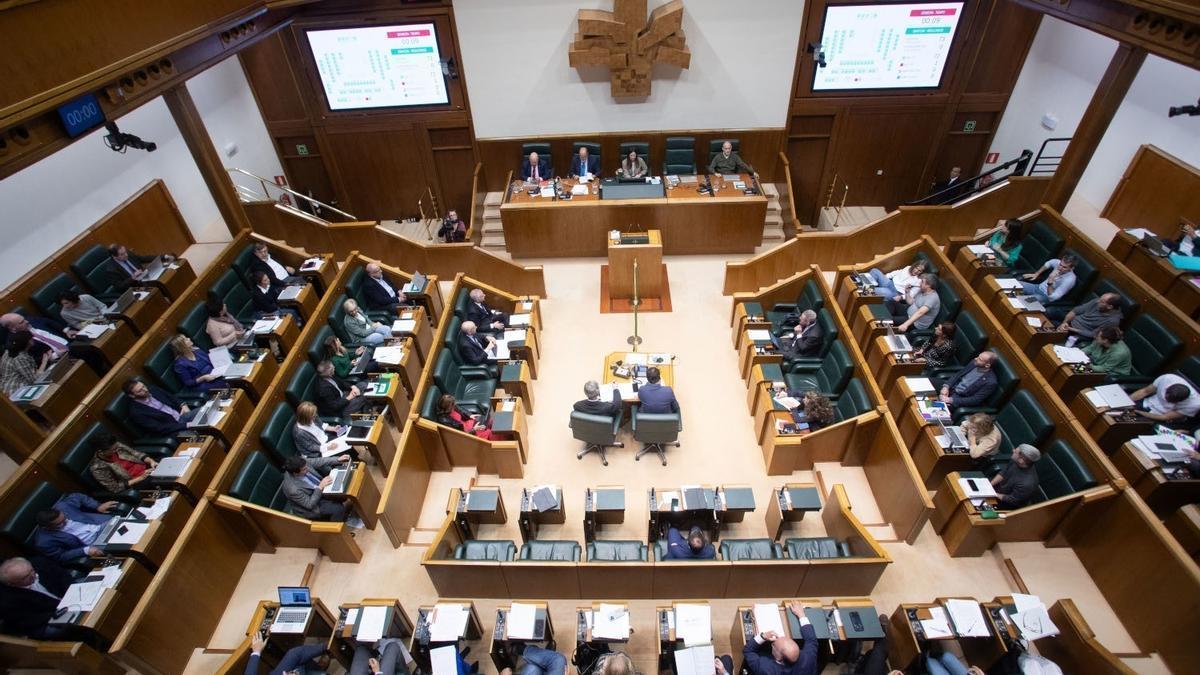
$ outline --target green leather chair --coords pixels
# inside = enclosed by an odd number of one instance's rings
[[[834,405],[834,424],[857,416],[870,411],[873,407],[861,382],[858,378],[852,378]]]
[[[41,480],[3,521],[0,525],[0,538],[6,539],[12,548],[25,551],[30,555],[39,555],[33,544],[33,536],[38,526],[36,518],[38,512],[51,508],[64,494],[61,490],[47,482]],[[91,570],[94,565],[92,561],[84,555],[63,565],[77,571]]]
[[[307,361],[300,364],[289,380],[285,392],[285,397],[294,409],[304,401],[315,401],[316,372],[313,365]]]
[[[649,452],[656,452],[664,467],[667,463],[664,445],[672,445],[679,447],[678,437],[682,429],[681,413],[655,414],[639,413],[639,405],[634,404],[631,410],[631,423],[633,436],[635,440],[644,444],[643,448],[635,454],[635,461],[640,461],[641,456]],[[616,424],[619,428],[619,419]]]
[[[550,175],[553,175],[553,161],[550,144],[543,142],[534,142],[532,143],[523,143],[521,153],[521,160],[526,160],[531,152],[537,152],[540,159],[545,159]],[[519,170],[516,175],[519,179]]]
[[[590,157],[595,157],[596,159],[597,165],[601,165],[601,144],[594,142],[574,142],[572,145],[572,155],[571,160],[573,161],[580,148],[586,148]]]
[[[1192,356],[1183,360],[1176,372],[1190,382],[1195,389],[1200,390],[1200,356]]]
[[[513,540],[467,540],[455,547],[454,559],[461,560],[488,560],[504,562],[513,561],[517,550]]]
[[[751,539],[722,539],[719,547],[721,559],[729,561],[784,559],[782,545],[767,538],[755,538]]]
[[[422,401],[419,413],[421,417],[432,421],[436,421],[437,417],[436,409],[437,403],[443,393],[435,384],[430,383],[427,388]]]
[[[70,277],[63,273],[59,273],[53,277],[44,285],[38,289],[29,297],[41,313],[50,318],[65,323],[62,318],[61,313],[62,308],[58,301],[58,296],[63,292],[72,290],[83,292]]]
[[[362,346],[363,342],[352,339],[345,329],[344,323],[346,312],[343,305],[348,296],[342,294],[336,300],[331,308],[327,317],[327,324],[332,330],[342,341],[347,348]]]
[[[784,378],[789,390],[800,392],[814,390],[830,397],[836,397],[844,390],[853,372],[853,364],[845,347],[839,341],[833,343],[828,353],[817,368],[802,364],[794,364],[792,373],[787,373]]]
[[[956,329],[954,338],[955,348],[954,358],[951,364],[930,373],[935,377],[944,380],[952,376],[974,358],[979,353],[985,349],[988,343],[987,335],[972,314],[967,311],[960,311],[954,322]]]
[[[914,260],[918,260],[923,261],[926,265],[927,273],[931,273],[936,275],[940,275],[940,269],[934,261],[927,255],[923,252],[919,251],[914,256]]]
[[[623,442],[616,440],[622,423],[622,415],[611,417],[585,413],[573,410],[570,415],[569,423],[574,439],[585,442],[585,447],[577,453],[577,459],[581,459],[585,455],[593,451],[598,453],[604,466],[608,465],[606,454],[606,447],[624,447]]]
[[[649,142],[642,141],[620,142],[619,149],[620,155],[618,165],[623,162],[631,151],[637,151],[638,157],[647,162],[647,169],[650,170],[649,160],[650,150],[650,146]]]
[[[1064,441],[1060,439],[1050,444],[1042,454],[1042,458],[1034,464],[1039,480],[1038,491],[1034,498],[1033,503],[1065,496],[1095,487],[1098,483],[1093,475],[1074,449]]]
[[[936,292],[940,300],[939,309],[929,327],[924,329],[912,328],[906,333],[910,341],[921,341],[931,336],[934,331],[934,327],[940,323],[955,320],[961,309],[961,298],[955,289],[948,283],[939,282]]]
[[[1056,257],[1066,241],[1046,223],[1038,218],[1027,230],[1022,240],[1022,246],[1017,259],[1010,269],[1014,273],[1024,273],[1038,269],[1049,259]]]
[[[1027,391],[1022,389],[1016,392],[995,416],[995,423],[1001,434],[1001,439],[996,452],[992,459],[992,468],[998,470],[999,466],[1010,461],[1014,448],[1022,444],[1028,444],[1040,448],[1056,427],[1034,397]]]
[[[308,361],[315,366],[319,364],[324,358],[325,350],[324,343],[327,338],[335,334],[327,324],[321,326],[312,340],[307,349],[307,353]]]
[[[799,313],[809,309],[819,312],[824,306],[824,299],[817,285],[811,279],[806,281],[794,303],[776,303],[770,311],[766,312],[766,319],[771,322],[776,332],[787,328],[797,322],[795,318]],[[760,309],[755,315],[762,314]]]
[[[222,298],[230,315],[234,316],[239,322],[248,327],[254,324],[257,312],[247,286],[239,284],[230,289]]]
[[[581,548],[578,542],[563,540],[531,540],[520,547],[517,559],[521,561],[568,561],[579,562],[581,553]]]
[[[495,393],[497,381],[480,373],[461,370],[454,362],[450,353],[444,350],[438,356],[432,379],[439,389],[454,396],[459,406],[472,412],[481,414],[489,410],[491,397]]]
[[[468,365],[463,362],[458,347],[458,338],[461,331],[462,318],[453,314],[449,319],[446,331],[443,338],[443,351],[449,353],[461,373],[484,376],[495,379],[499,377],[500,365],[493,363],[478,365]]]
[[[711,165],[713,159],[722,152],[724,142],[729,141],[732,147],[732,151],[736,153],[740,152],[740,143],[739,139],[719,139],[715,140],[711,140],[709,144],[709,152],[707,161],[705,165],[706,168]]]
[[[698,173],[695,158],[695,137],[666,137],[665,142],[665,149],[663,175],[692,175]]]
[[[184,317],[176,326],[177,332],[188,336],[196,346],[207,350],[213,347],[211,340],[206,331],[206,325],[208,317],[205,302],[198,302]]]
[[[205,399],[205,395],[199,391],[187,389],[177,374],[174,369],[175,353],[170,349],[169,340],[162,343],[143,364],[143,368],[152,384],[162,388],[190,406],[194,403]]]
[[[295,414],[293,409],[288,403],[281,401],[274,408],[267,422],[260,432],[259,439],[263,447],[267,449],[281,465],[288,457],[295,456],[298,452],[293,438],[292,429],[295,419]]]
[[[231,263],[231,267],[239,279],[243,280],[247,284],[254,284],[250,279],[250,266],[254,259],[253,244],[247,244],[239,253]]]
[[[105,268],[110,257],[108,250],[104,247],[97,244],[90,247],[69,266],[75,278],[83,282],[83,286],[89,293],[106,302],[112,302],[119,294],[109,285]]]
[[[466,314],[469,303],[470,303],[469,290],[464,288],[457,295],[454,300],[453,307],[453,314],[461,321],[466,320]]]
[[[848,542],[839,541],[832,537],[809,537],[807,538],[789,538],[785,541],[784,545],[790,559],[798,560],[831,559],[852,557]]]
[[[976,412],[983,412],[995,415],[1002,405],[1008,400],[1019,381],[1010,365],[1002,355],[998,354],[992,366],[997,378],[997,387],[990,397],[978,406],[966,406],[954,408],[953,418],[955,423],[960,423],[963,418]]]
[[[282,490],[283,471],[272,464],[266,455],[256,450],[250,452],[240,468],[229,488],[229,495],[240,500],[282,512],[290,512],[289,504]]]
[[[1183,342],[1154,316],[1148,313],[1142,313],[1135,318],[1124,333],[1124,340],[1131,353],[1132,359],[1132,370],[1130,375],[1113,379],[1120,384],[1140,387],[1148,384],[1165,370],[1168,363],[1174,360],[1183,348]]]
[[[648,548],[645,542],[628,540],[596,540],[587,544],[587,562],[648,562]]]

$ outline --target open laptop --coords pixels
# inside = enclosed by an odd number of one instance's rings
[[[1143,246],[1153,255],[1159,257],[1168,257],[1171,252],[1162,242],[1158,237],[1147,235],[1142,238],[1139,243]]]
[[[143,278],[144,280],[153,281],[158,279],[162,274],[164,270],[164,265],[161,255],[155,258],[144,268],[146,273]]]
[[[350,371],[350,375],[357,375],[366,372],[367,369],[374,355],[374,348],[368,346],[355,362]]]
[[[200,409],[188,425],[190,427],[196,427],[209,426],[212,422],[219,410],[215,400],[209,400],[202,405]]]
[[[328,475],[333,480],[323,489],[323,493],[330,494],[343,493],[354,468],[354,464],[352,463],[345,467],[334,468]]]
[[[49,383],[57,381],[62,376],[72,367],[72,360],[63,358],[56,362],[39,376],[35,382],[35,384]]]
[[[1044,312],[1046,308],[1035,296],[1031,295],[1021,296],[1022,303],[1027,311],[1036,312]]]
[[[312,605],[309,587],[278,587],[280,609],[277,612],[270,629],[272,633],[303,633],[307,625],[312,612]]]
[[[887,329],[887,334],[885,340],[893,352],[898,353],[908,353],[914,351],[906,336],[902,335],[898,335],[894,332],[894,328],[892,324],[888,324]]]
[[[104,313],[108,315],[121,314],[125,312],[137,299],[135,292],[132,288],[127,290],[114,302],[105,308]]]
[[[864,273],[857,272],[852,274],[854,280],[860,287],[867,288],[873,288],[878,285],[875,279],[871,275]]]
[[[411,292],[416,293],[423,291],[428,281],[426,276],[418,271],[415,271],[410,282],[404,286],[403,292],[407,293]]]
[[[943,418],[938,417],[937,421],[940,428],[941,434],[945,436],[949,444],[949,449],[954,450],[964,450],[968,449],[968,445],[967,440],[960,427],[952,425],[947,427]]]

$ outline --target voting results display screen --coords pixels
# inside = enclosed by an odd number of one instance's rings
[[[410,25],[321,30],[311,30],[306,33],[320,76],[330,110],[340,110],[437,105],[450,103],[442,69],[435,27],[432,23]]]
[[[827,66],[815,68],[813,91],[930,88],[938,88],[963,7],[963,2],[852,5],[832,5],[827,7],[821,42]]]

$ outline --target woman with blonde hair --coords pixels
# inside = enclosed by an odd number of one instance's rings
[[[183,384],[189,391],[203,394],[213,389],[224,388],[228,386],[223,378],[213,373],[213,366],[207,353],[201,349],[196,349],[191,339],[184,335],[178,335],[170,340],[169,345],[176,357],[173,368]]]
[[[355,299],[347,299],[344,303],[345,317],[343,323],[345,329],[351,340],[371,345],[379,345],[392,336],[390,327],[376,321],[372,321],[359,307]]]
[[[966,438],[970,457],[978,462],[983,462],[997,453],[1001,435],[1000,430],[995,426],[993,417],[984,413],[974,413],[962,422],[961,429]]]
[[[296,408],[295,419],[291,431],[295,446],[302,456],[309,458],[319,457],[323,456],[323,450],[333,452],[339,444],[331,440],[331,435],[318,419],[318,412],[317,407],[313,402],[304,401]]]

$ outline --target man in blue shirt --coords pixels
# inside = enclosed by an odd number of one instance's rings
[[[105,524],[116,515],[108,513],[118,505],[113,501],[101,503],[83,493],[73,493],[64,496],[52,508],[37,513],[38,527],[34,534],[33,545],[42,554],[60,563],[68,563],[84,557],[103,558],[105,554],[102,549],[93,544]]]
[[[677,528],[669,528],[667,534],[667,551],[665,556],[666,560],[677,559],[683,560],[690,559],[715,559],[715,548],[705,537],[703,532],[699,527],[693,526],[689,531],[686,540]]]
[[[1034,272],[1028,273],[1021,277],[1026,280],[1021,282],[1023,292],[1027,295],[1031,295],[1044,305],[1058,300],[1065,296],[1074,286],[1076,282],[1076,276],[1074,271],[1076,260],[1073,256],[1067,255],[1060,259],[1050,259],[1040,268]],[[1041,284],[1033,282],[1047,270],[1051,272]]]

